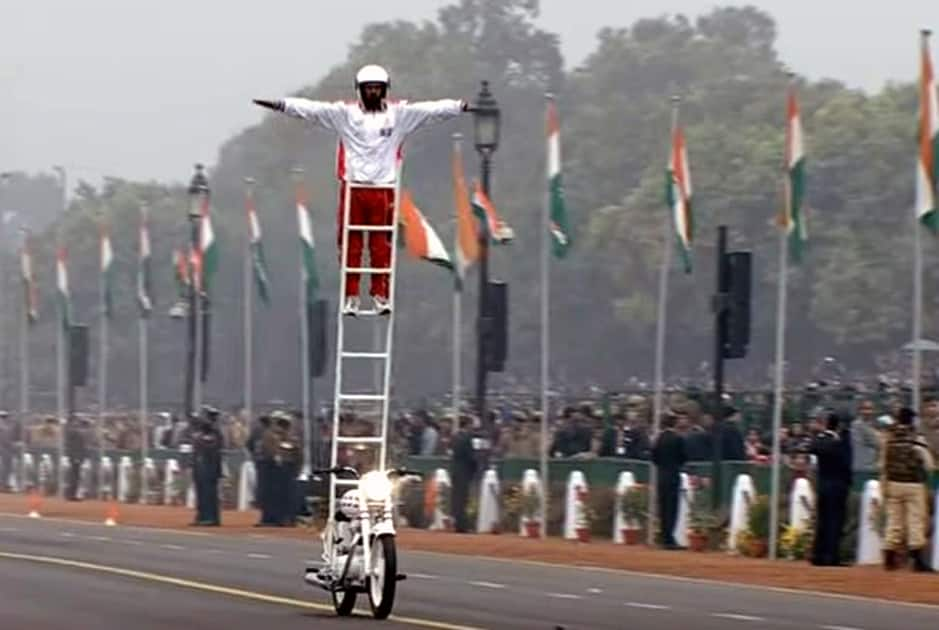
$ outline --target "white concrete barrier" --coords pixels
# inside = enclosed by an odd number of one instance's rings
[[[55,478],[55,474],[52,457],[48,454],[44,454],[40,457],[38,469],[38,486],[41,494],[49,494],[50,488],[52,483]]]
[[[164,472],[164,505],[174,505],[177,500],[176,484],[179,477],[180,471],[179,465],[176,459],[171,458],[166,461]]]
[[[146,505],[153,503],[154,493],[154,489],[158,488],[158,484],[159,472],[153,459],[148,457],[143,460],[140,476],[140,493],[139,502]]]
[[[566,540],[577,540],[577,529],[585,525],[583,510],[588,507],[583,505],[579,497],[580,493],[589,493],[589,487],[582,472],[577,470],[571,472],[568,479],[565,500],[564,522],[563,535]]]
[[[240,468],[238,490],[238,498],[237,509],[240,511],[246,511],[250,509],[255,495],[257,484],[257,472],[254,462],[250,459],[246,459],[242,464]]]
[[[490,468],[484,474],[480,485],[477,518],[477,533],[498,533],[500,524],[501,492],[499,478],[494,468]]]
[[[790,497],[789,516],[789,521],[790,525],[806,528],[811,526],[812,512],[814,510],[815,502],[814,493],[810,483],[806,478],[800,478],[795,481]]]
[[[92,460],[86,459],[82,464],[80,471],[80,477],[79,486],[77,492],[77,497],[80,499],[86,499],[90,497],[93,484],[94,473]]]
[[[24,492],[28,491],[36,487],[37,483],[37,475],[35,459],[31,453],[24,453],[21,460],[20,477],[20,482],[19,491]]]
[[[691,485],[689,474],[681,473],[680,480],[680,488],[678,512],[674,534],[675,542],[681,546],[688,546],[689,542],[688,534],[691,504],[694,499],[694,489]]]
[[[118,481],[117,500],[122,503],[128,500],[133,464],[129,456],[122,456],[119,461],[118,472]]]
[[[110,456],[103,456],[101,460],[99,468],[98,481],[98,500],[109,500],[115,497],[115,479],[113,463]]]
[[[445,507],[450,504],[452,486],[450,477],[447,470],[443,468],[438,468],[435,472],[432,481],[434,490],[433,499],[433,508],[431,521],[429,529],[434,530],[447,530],[452,524],[452,510]]]
[[[858,528],[856,560],[857,565],[879,565],[882,561],[882,555],[883,539],[877,526],[876,517],[881,511],[886,509],[883,500],[879,481],[873,479],[866,481],[860,502]]]
[[[527,501],[527,497],[529,493],[534,493],[538,498],[538,504],[533,515],[529,516],[521,515],[519,519],[519,533],[522,537],[527,535],[526,528],[526,523],[529,522],[537,523],[539,528],[543,533],[545,525],[542,518],[541,509],[542,486],[540,476],[536,470],[532,469],[527,469],[523,474],[522,481],[520,487],[522,495],[520,501]]]
[[[750,507],[757,496],[751,476],[746,474],[738,474],[733,485],[728,547],[728,551],[737,551],[737,538],[740,532],[747,530]]]
[[[630,471],[622,471],[619,475],[616,488],[613,523],[613,539],[615,543],[622,544],[624,541],[622,530],[627,527],[634,528],[638,528],[640,524],[631,522],[627,523],[622,513],[621,504],[622,498],[629,489],[636,485],[634,474]]]

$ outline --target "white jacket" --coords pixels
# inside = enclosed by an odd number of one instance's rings
[[[445,121],[462,113],[463,102],[459,100],[443,100],[409,103],[405,101],[387,102],[386,110],[379,112],[366,112],[356,103],[314,101],[302,98],[285,98],[284,103],[284,113],[306,120],[314,125],[336,132],[340,138],[340,177],[344,180],[363,183],[394,185],[396,179],[397,163],[403,143],[408,135],[426,124]]]

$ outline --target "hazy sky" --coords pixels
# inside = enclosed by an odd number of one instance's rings
[[[393,19],[430,19],[452,0],[421,0],[328,2],[324,0],[233,1],[213,0],[0,0],[0,169],[46,170],[54,163],[66,164],[72,176],[95,180],[105,173],[136,179],[188,180],[193,161],[214,162],[220,142],[262,116],[249,102],[253,95],[277,95],[313,82],[341,59],[365,22]],[[925,25],[939,30],[937,0],[893,0],[889,3],[840,0],[752,0],[775,17],[780,29],[779,45],[783,59],[802,75],[836,77],[853,86],[876,90],[888,79],[913,80],[917,67],[917,33]],[[541,26],[560,35],[567,66],[576,65],[593,49],[597,30],[605,26],[627,26],[637,18],[679,12],[694,16],[715,6],[747,3],[700,0],[542,0]]]

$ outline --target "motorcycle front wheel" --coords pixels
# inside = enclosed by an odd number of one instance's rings
[[[371,550],[371,565],[369,569],[366,584],[373,616],[377,619],[386,619],[391,613],[395,598],[397,578],[396,546],[394,536],[384,535],[377,539]]]
[[[332,591],[331,596],[335,611],[338,616],[350,616],[354,608],[357,596],[357,592],[350,590]]]

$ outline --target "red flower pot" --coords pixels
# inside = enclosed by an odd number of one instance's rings
[[[766,557],[768,550],[768,543],[766,540],[754,539],[750,541],[750,551],[752,556],[756,558],[761,558]]]
[[[621,531],[624,542],[627,545],[636,545],[640,544],[641,530],[637,529],[629,528],[622,528]]]
[[[589,543],[591,538],[590,533],[590,529],[585,527],[579,527],[575,529],[578,542],[585,543]]]
[[[536,520],[527,520],[524,524],[525,534],[527,538],[540,538],[541,530],[541,523]]]
[[[694,531],[689,531],[688,536],[690,549],[695,552],[702,552],[706,550],[708,537],[706,533]]]

